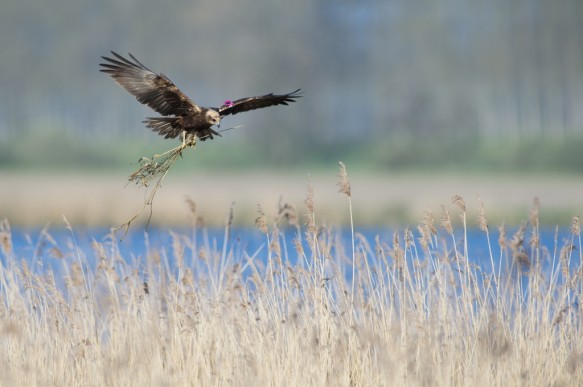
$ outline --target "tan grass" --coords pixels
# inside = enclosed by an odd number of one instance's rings
[[[411,229],[396,230],[393,235],[380,235],[370,242],[356,231],[351,238],[355,248],[347,255],[333,227],[316,223],[315,202],[310,182],[305,204],[307,225],[301,225],[295,208],[280,203],[272,220],[260,207],[258,225],[267,241],[262,250],[241,252],[229,242],[233,207],[226,212],[224,244],[209,244],[199,222],[192,222],[193,233],[171,233],[172,243],[166,248],[147,251],[144,257],[120,257],[115,236],[93,243],[93,251],[80,251],[73,243],[59,246],[46,228],[42,237],[47,247],[59,249],[61,257],[49,263],[64,268],[65,279],[55,278],[50,269],[37,263],[39,251],[21,261],[13,252],[11,230],[7,220],[1,224],[0,311],[0,385],[159,386],[225,385],[244,386],[416,386],[521,385],[536,386],[583,385],[583,334],[579,304],[583,290],[582,268],[575,251],[582,251],[577,227],[572,227],[572,239],[559,246],[524,245],[526,234],[539,232],[533,213],[508,243],[505,234],[499,238],[501,264],[495,265],[490,248],[491,269],[471,263],[479,257],[468,257],[467,245],[459,251],[448,208],[444,207],[441,224],[446,230],[439,233],[429,212],[419,224],[422,238],[415,238]],[[503,269],[507,258],[519,260],[521,252],[535,258],[527,270]],[[283,243],[286,231],[297,234],[293,247]],[[457,210],[472,212],[460,197],[454,200]],[[194,202],[188,202],[189,211],[194,218]],[[353,281],[345,280],[347,272],[353,273]]]

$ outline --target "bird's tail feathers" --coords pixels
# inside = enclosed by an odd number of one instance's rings
[[[180,123],[181,117],[149,117],[143,121],[146,127],[151,128],[153,131],[158,133],[166,138],[175,138],[181,135],[183,129]]]

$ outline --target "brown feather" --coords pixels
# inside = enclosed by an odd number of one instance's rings
[[[163,74],[156,74],[139,62],[136,58],[129,54],[135,63],[128,60],[116,53],[112,51],[112,53],[117,59],[106,57],[101,57],[109,63],[101,63],[102,68],[101,71],[110,75],[118,84],[135,97],[140,102],[148,106],[157,112],[165,116],[174,115],[183,115],[198,112],[202,109],[195,104],[181,91],[176,87],[172,81]]]
[[[236,100],[229,104],[221,106],[218,110],[221,116],[222,117],[228,115],[235,114],[247,111],[268,107],[278,105],[288,105],[289,102],[295,102],[296,99],[302,97],[298,93],[302,89],[298,89],[290,93],[279,95],[275,95],[272,93],[261,96],[249,97]]]

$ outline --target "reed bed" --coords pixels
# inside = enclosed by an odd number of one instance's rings
[[[196,205],[189,203],[193,231],[183,234],[168,231],[173,242],[169,248],[149,249],[144,256],[121,256],[115,234],[102,241],[94,241],[92,251],[81,251],[73,242],[63,247],[51,242],[49,230],[44,232],[45,248],[41,256],[21,257],[14,252],[10,225],[6,219],[0,225],[0,317],[0,385],[167,386],[247,385],[294,386],[493,385],[564,386],[583,385],[583,337],[580,307],[582,287],[580,218],[573,218],[570,238],[547,247],[539,244],[538,202],[520,228],[511,236],[505,226],[491,229],[483,204],[479,202],[479,226],[488,242],[489,258],[480,263],[466,253],[472,241],[464,238],[467,228],[465,199],[456,195],[437,220],[428,212],[415,229],[407,228],[367,241],[353,226],[351,241],[345,242],[334,228],[318,223],[316,202],[309,184],[303,211],[281,202],[271,216],[260,206],[256,223],[265,240],[263,249],[241,252],[230,238],[232,208],[226,220],[224,241],[211,241],[196,216]],[[348,199],[346,211],[351,211],[351,187],[343,164],[338,188]],[[295,236],[293,246],[285,242],[290,234]],[[63,277],[57,277],[51,266],[58,267]],[[39,264],[39,259],[50,260],[51,264]]]

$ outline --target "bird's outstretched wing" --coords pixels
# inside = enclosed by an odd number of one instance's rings
[[[195,104],[181,91],[176,87],[172,81],[162,74],[157,74],[150,70],[141,63],[130,53],[129,55],[133,62],[121,56],[115,52],[111,51],[112,55],[116,58],[102,57],[108,63],[101,63],[101,71],[108,74],[121,86],[139,101],[164,116],[174,115],[178,116],[190,113],[200,112],[201,108]]]
[[[233,101],[225,101],[223,105],[220,108],[216,109],[222,117],[227,115],[234,114],[261,108],[278,105],[288,105],[289,102],[295,102],[296,99],[301,97],[300,92],[301,88],[290,93],[279,95],[275,95],[272,93],[266,95],[244,98]]]

